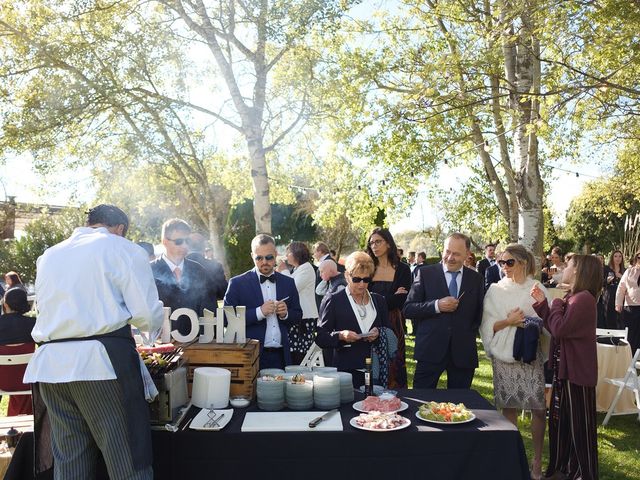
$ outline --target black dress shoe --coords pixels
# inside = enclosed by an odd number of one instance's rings
[[[541,480],[565,480],[568,478],[561,472],[557,471],[552,474],[553,475],[548,476],[542,475]]]

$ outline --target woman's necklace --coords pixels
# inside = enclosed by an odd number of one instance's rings
[[[359,304],[355,297],[354,298],[355,302],[354,302],[357,308],[358,314],[360,318],[360,319],[364,319],[366,317],[367,313],[367,309],[365,304],[364,303],[364,298],[365,294],[363,294],[361,300],[362,304]]]

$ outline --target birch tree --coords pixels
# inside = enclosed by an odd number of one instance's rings
[[[245,143],[250,161],[254,200],[254,215],[257,232],[271,233],[271,212],[269,172],[267,158],[289,134],[301,126],[310,115],[309,90],[314,79],[315,54],[304,48],[304,42],[315,29],[330,29],[332,24],[353,1],[313,0],[222,0],[211,2],[200,0],[157,0],[183,24],[175,26],[176,34],[185,27],[191,41],[204,43],[215,61],[226,88],[229,108],[219,113],[207,108],[205,112],[240,133]],[[274,70],[283,64],[298,70],[288,77],[295,83],[274,87],[272,79]]]
[[[543,184],[541,180],[538,135],[544,124],[540,120],[542,74],[540,66],[538,33],[543,2],[533,0],[522,2],[477,0],[414,0],[403,2],[406,10],[375,23],[361,21],[352,26],[376,41],[367,40],[368,49],[345,40],[336,61],[357,66],[354,74],[362,85],[360,92],[370,103],[354,103],[354,121],[342,121],[337,134],[347,137],[358,153],[384,167],[387,184],[401,186],[406,195],[415,195],[422,184],[430,188],[441,208],[447,212],[446,222],[450,228],[475,229],[478,215],[488,201],[490,206],[480,220],[489,223],[486,229],[488,239],[495,240],[500,229],[494,219],[505,225],[506,241],[518,241],[538,253],[542,248],[543,216]],[[467,184],[459,177],[452,192],[432,187],[446,162],[446,174],[471,178]],[[369,134],[375,124],[375,133]]]

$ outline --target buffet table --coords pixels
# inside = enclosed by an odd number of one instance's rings
[[[291,478],[332,480],[357,478],[448,479],[488,478],[510,480],[529,479],[528,465],[522,439],[517,429],[476,392],[469,390],[402,390],[398,394],[410,407],[400,414],[412,420],[410,427],[394,432],[370,432],[354,429],[348,421],[359,414],[348,403],[340,408],[344,431],[273,432],[243,433],[241,429],[246,411],[258,411],[254,404],[247,409],[236,409],[230,422],[222,432],[204,432],[188,430],[176,432],[153,431],[154,471],[156,479],[232,478],[237,479],[276,478]],[[440,426],[420,421],[415,415],[420,403],[406,397],[425,400],[462,402],[476,414],[476,420],[466,424]],[[31,434],[25,434],[19,443],[8,478],[30,478],[22,473],[29,472]],[[193,410],[184,422],[197,413]],[[356,401],[364,397],[356,393]]]
[[[604,378],[623,378],[632,359],[632,352],[629,344],[619,345],[610,345],[597,343],[597,355],[598,371],[596,391],[596,410],[600,412],[607,412],[611,403],[619,387],[603,382]],[[622,392],[614,413],[636,413],[637,409],[635,405],[634,396],[630,390],[626,389]]]

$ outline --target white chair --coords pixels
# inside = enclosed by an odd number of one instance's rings
[[[309,349],[306,354],[300,365],[303,366],[313,367],[314,366],[325,366],[324,361],[323,353],[321,348],[314,342]]]
[[[637,370],[637,365],[640,358],[640,348],[636,350],[636,351],[627,369],[625,376],[622,378],[616,378],[612,379],[608,378],[603,379],[605,382],[618,387],[616,394],[610,405],[602,425],[606,425],[612,415],[616,415],[629,414],[627,413],[614,413],[616,405],[625,389],[631,390],[635,396],[636,408],[638,411],[638,419],[640,422],[640,381]]]
[[[24,353],[26,354],[4,355],[0,355],[0,367],[3,366],[22,365],[27,364],[32,357],[33,353]],[[14,395],[30,395],[32,390],[14,391],[5,391],[0,388],[0,396],[7,395],[7,396]]]
[[[596,328],[596,338],[607,337],[611,337],[622,338],[626,343],[628,336],[628,326],[624,329],[616,329]]]

